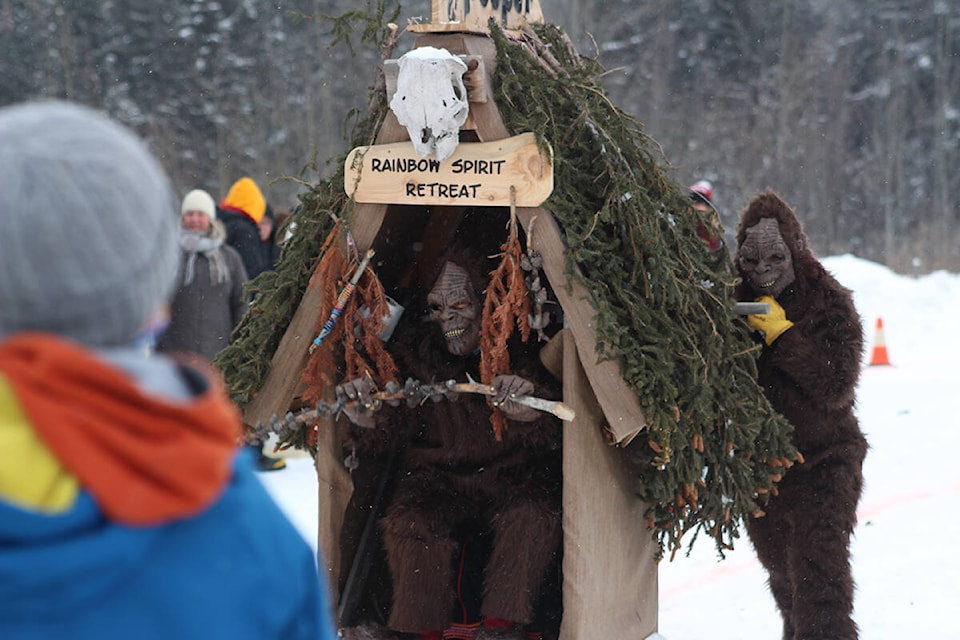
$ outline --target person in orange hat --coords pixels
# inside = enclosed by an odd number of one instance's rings
[[[226,242],[240,253],[245,268],[250,279],[256,278],[259,274],[272,268],[272,265],[265,255],[260,230],[260,223],[265,214],[267,205],[266,200],[256,182],[251,178],[245,176],[236,181],[230,188],[218,207],[217,217],[222,221],[227,233]]]
[[[230,188],[218,207],[217,216],[226,230],[226,244],[234,248],[240,255],[249,278],[253,279],[263,272],[272,269],[273,265],[264,250],[261,235],[260,223],[266,213],[267,203],[259,187],[253,179],[245,176],[236,181]],[[269,471],[282,469],[287,465],[283,459],[266,456],[263,452],[263,442],[251,442],[248,447],[256,462],[257,468],[261,471]]]

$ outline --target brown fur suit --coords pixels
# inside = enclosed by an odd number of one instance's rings
[[[852,617],[854,584],[849,563],[849,540],[856,523],[856,510],[862,487],[862,463],[868,447],[854,414],[855,390],[860,373],[863,338],[861,322],[848,290],[841,286],[810,252],[804,232],[790,207],[770,190],[756,195],[742,214],[738,230],[737,267],[744,279],[737,289],[737,300],[751,301],[761,294],[746,274],[741,253],[748,230],[765,218],[775,219],[791,260],[795,280],[775,297],[793,325],[770,345],[764,345],[758,364],[759,382],[771,404],[795,426],[793,442],[806,460],[786,473],[764,516],[750,520],[746,529],[769,578],[769,585],[784,620],[784,640],[853,640],[859,635]]]
[[[483,396],[463,394],[424,403],[418,407],[384,408],[376,414],[376,429],[353,428],[361,453],[395,445],[402,448],[399,479],[381,525],[393,586],[393,602],[388,624],[394,631],[415,632],[447,629],[456,599],[456,564],[464,531],[492,533],[492,552],[485,566],[481,615],[529,624],[544,575],[559,550],[561,531],[560,506],[561,471],[560,422],[545,412],[529,423],[509,420],[501,441],[496,441],[490,421],[491,410]],[[479,354],[460,356],[449,353],[438,325],[408,309],[391,347],[404,380],[408,376],[421,381],[467,380],[467,374],[479,381]],[[540,397],[558,398],[556,383],[539,363],[535,350],[519,343],[510,346],[512,373],[533,382]],[[465,265],[477,295],[485,286],[479,264]]]

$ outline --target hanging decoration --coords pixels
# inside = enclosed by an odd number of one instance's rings
[[[496,376],[510,372],[510,361],[507,343],[515,330],[519,331],[521,339],[525,342],[529,339],[531,328],[529,322],[531,305],[521,265],[524,257],[518,234],[516,207],[512,203],[507,230],[507,238],[501,246],[500,261],[492,273],[483,302],[480,339],[481,362],[480,371],[482,382],[489,385]],[[491,423],[496,437],[499,441],[507,424],[501,411],[495,407],[491,413]]]

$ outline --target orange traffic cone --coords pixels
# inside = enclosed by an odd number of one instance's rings
[[[882,318],[877,318],[874,345],[869,365],[891,365],[886,346]]]

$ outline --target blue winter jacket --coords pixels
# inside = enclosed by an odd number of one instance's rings
[[[123,525],[106,518],[89,493],[83,488],[68,509],[54,514],[26,509],[0,496],[0,640],[133,638],[137,639],[326,640],[336,637],[330,608],[312,550],[272,500],[255,475],[246,453],[237,455],[233,476],[218,499],[198,515],[147,528]],[[0,413],[0,431],[5,427]]]
[[[70,512],[54,517],[29,513],[0,501],[0,639],[135,639],[316,639],[333,638],[330,616],[309,546],[281,514],[252,471],[251,463],[245,455],[238,458],[235,477],[222,499],[199,517],[156,528],[133,529],[108,522],[85,492]]]

